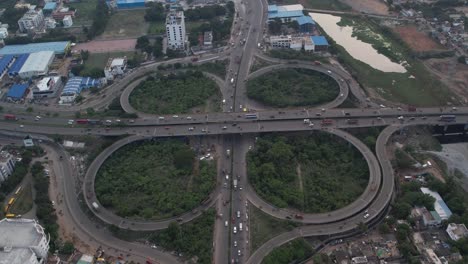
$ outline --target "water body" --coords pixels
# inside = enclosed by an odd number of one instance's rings
[[[330,37],[334,39],[336,43],[343,47],[352,57],[369,65],[375,69],[385,72],[390,72],[405,73],[406,71],[405,67],[397,63],[393,62],[387,57],[379,53],[373,48],[371,44],[366,43],[352,36],[353,28],[350,26],[341,27],[336,24],[341,21],[341,17],[327,14],[315,13],[309,13],[313,18],[325,31]]]

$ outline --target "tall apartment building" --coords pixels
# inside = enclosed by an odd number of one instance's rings
[[[26,33],[31,30],[37,30],[42,28],[44,24],[44,16],[42,10],[38,10],[30,9],[24,14],[22,18],[18,20],[19,29],[21,33]]]
[[[5,151],[0,151],[0,182],[1,182],[5,180],[12,174],[15,164],[16,160],[15,159],[12,155]]]
[[[166,22],[166,32],[167,36],[168,48],[173,49],[180,50],[185,48],[186,36],[186,31],[185,26],[184,15],[183,11],[178,11],[176,12],[171,12],[167,15]]]
[[[43,227],[38,224],[35,219],[6,219],[0,220],[0,263],[17,264],[42,264],[47,262],[47,256],[48,254],[50,237],[45,233]]]

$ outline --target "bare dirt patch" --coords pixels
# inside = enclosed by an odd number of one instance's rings
[[[427,35],[417,30],[417,28],[412,26],[405,26],[403,27],[398,27],[394,28],[394,31],[399,34],[402,39],[409,45],[411,49],[417,52],[421,52],[435,50],[440,50],[444,49],[443,47],[434,41]]]
[[[125,51],[131,51],[135,50],[136,41],[135,37],[130,39],[112,40],[103,40],[99,41],[99,40],[82,43],[78,44],[74,47],[73,46],[73,51],[87,50],[92,53],[102,53],[106,52]]]
[[[352,0],[340,0],[340,2],[342,2],[350,6],[355,10],[361,12],[376,14],[383,15],[388,15],[389,11],[387,6],[383,1],[377,0],[358,0],[360,1]]]

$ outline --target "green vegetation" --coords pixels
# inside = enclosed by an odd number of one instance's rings
[[[22,190],[22,192],[18,195],[16,200],[14,204],[10,208],[9,212],[16,215],[20,215],[24,214],[28,212],[32,209],[33,205],[32,188],[30,184],[27,184]]]
[[[183,113],[189,112],[196,107],[206,107],[210,105],[215,107],[221,105],[219,89],[214,81],[206,77],[199,71],[190,71],[180,72],[176,74],[170,74],[166,76],[158,75],[155,77],[148,77],[147,80],[138,85],[131,94],[129,99],[132,106],[138,110],[147,113],[160,114]],[[211,102],[207,102],[211,98]]]
[[[295,208],[307,213],[318,213],[327,212],[341,208],[352,202],[362,193],[368,182],[368,169],[366,161],[354,147],[337,136],[315,132],[307,135],[285,136],[277,134],[269,134],[258,138],[255,149],[247,155],[249,180],[258,194],[267,201],[280,208],[290,207]]]
[[[93,39],[94,37],[99,35],[103,33],[109,20],[111,15],[108,7],[105,1],[106,0],[98,0],[96,4],[93,16],[93,21],[90,28],[85,27],[83,30],[86,34],[88,39]]]
[[[225,78],[227,71],[227,69],[229,62],[228,58],[223,60],[217,60],[213,62],[206,63],[200,64],[202,65],[197,66],[198,70],[208,72],[214,74],[223,79]]]
[[[145,34],[148,30],[148,24],[144,18],[145,10],[121,10],[115,13],[110,17],[109,21],[106,26],[104,31],[100,37],[101,38],[132,38],[141,36]]]
[[[356,37],[364,42],[371,44],[375,49],[395,62],[407,62],[407,72],[403,73],[389,72],[384,72],[375,69],[365,63],[355,59],[345,51],[343,47],[337,44],[328,37],[332,46],[329,50],[338,54],[338,60],[346,66],[355,79],[367,88],[374,89],[379,95],[388,100],[401,103],[419,106],[424,106],[445,105],[449,102],[453,102],[451,92],[438,80],[429,73],[421,62],[411,57],[409,50],[403,42],[392,33],[391,29],[379,25],[371,20],[354,18],[343,18],[339,25],[352,25],[354,28],[353,33]]]
[[[269,51],[268,55],[275,58],[291,60],[303,60],[318,61],[322,63],[328,63],[328,59],[315,53],[303,51],[298,51],[287,49],[273,49]]]
[[[406,224],[398,224],[396,228],[397,229],[396,234],[397,241],[398,243],[397,247],[401,254],[406,260],[409,264],[413,264],[420,263],[419,259],[418,258],[418,252],[417,250],[412,243],[410,239],[412,236],[412,232],[411,227]]]
[[[299,263],[305,260],[311,256],[313,252],[312,248],[303,238],[299,238],[291,241],[275,249],[271,252],[263,259],[262,264],[274,264],[295,263]]]
[[[147,141],[136,142],[125,146],[120,149],[104,162],[96,177],[96,194],[103,206],[113,208],[119,216],[126,217],[152,219],[162,219],[179,215],[196,207],[210,194],[214,187],[216,174],[215,164],[208,161],[199,161],[195,158],[195,154],[183,141],[175,140]]]
[[[160,232],[154,234],[150,236],[149,241],[169,250],[183,253],[185,258],[192,258],[196,257],[197,259],[196,263],[201,264],[208,264],[212,263],[213,232],[216,213],[214,209],[209,209],[199,217],[193,221],[180,226],[175,222],[171,223],[168,228]]]
[[[260,69],[269,66],[274,64],[268,61],[263,60],[257,57],[255,57],[251,67],[250,68],[250,73],[252,73]]]
[[[270,106],[277,107],[302,106],[314,106],[331,101],[337,97],[339,93],[339,86],[334,79],[322,73],[307,69],[281,69],[283,70],[274,71],[258,77],[247,82],[247,93],[248,97]]]
[[[136,59],[139,55],[133,52],[118,52],[98,53],[94,53],[84,52],[85,56],[81,55],[84,61],[84,64],[75,66],[71,69],[71,72],[76,75],[97,78],[104,77],[104,72],[103,70],[107,63],[109,58],[114,57],[120,57],[127,56],[129,59],[129,64],[131,59]]]
[[[94,17],[96,6],[99,0],[82,0],[78,2],[74,2],[67,4],[70,8],[74,8],[77,12],[75,17],[72,22],[76,25],[91,25],[91,23],[95,16]]]
[[[366,144],[369,149],[375,153],[375,151],[376,141],[380,133],[383,129],[383,127],[370,127],[368,128],[357,128],[347,129],[347,131],[356,137],[360,140],[365,144]]]
[[[49,198],[48,192],[49,188],[49,179],[44,173],[44,168],[40,162],[35,162],[31,168],[31,173],[33,177],[34,181],[34,187],[36,191],[35,203],[37,208],[36,211],[36,215],[41,225],[45,228],[45,232],[50,235],[50,247],[49,251],[54,252],[58,247],[58,230],[57,217],[53,206]]]
[[[18,23],[17,21],[26,13],[28,9],[26,8],[22,8],[18,9],[14,8],[15,2],[11,3],[10,2],[6,2],[1,4],[0,5],[5,5],[4,9],[5,8],[6,8],[3,14],[0,18],[2,23],[8,24],[9,26],[9,31],[13,32],[19,29]]]
[[[342,11],[349,10],[352,8],[338,0],[307,0],[303,2],[300,3],[303,4],[305,8],[317,9],[334,10],[340,10]],[[298,4],[297,0],[283,0],[284,4]]]
[[[14,4],[15,6],[16,0],[4,0],[0,2],[0,9],[7,8],[13,8]]]
[[[416,182],[405,183],[401,184],[400,189],[400,194],[395,204],[394,203],[392,214],[398,219],[404,219],[408,218],[411,212],[411,208],[415,206],[424,206],[429,210],[433,210],[435,199],[429,195],[425,194],[420,191],[421,185]]]
[[[263,244],[270,239],[280,234],[291,230],[300,225],[296,223],[291,221],[277,219],[263,212],[255,206],[250,206],[250,214],[249,223],[251,240],[250,245],[250,252],[253,252],[259,248]]]
[[[151,21],[148,28],[148,34],[164,34],[166,30],[165,27],[165,22],[161,21],[156,21],[158,22]]]

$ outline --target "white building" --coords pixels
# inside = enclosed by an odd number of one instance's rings
[[[107,80],[113,80],[115,76],[123,74],[126,68],[127,64],[127,59],[128,58],[125,57],[121,58],[109,58],[108,62],[105,68],[104,69],[105,76]]]
[[[51,18],[52,17],[47,17],[45,20],[45,26],[47,29],[51,29],[56,28],[56,23],[55,19]]]
[[[28,79],[37,76],[46,75],[48,71],[49,66],[52,62],[54,58],[54,51],[41,51],[39,52],[31,53],[20,70],[18,74],[22,79]]]
[[[303,45],[303,38],[301,37],[294,37],[291,39],[290,48],[290,49],[297,50],[295,51],[300,51],[302,49]]]
[[[42,264],[47,262],[47,253],[48,255],[50,237],[46,235],[43,228],[33,219],[6,219],[0,220],[0,248],[4,249],[0,251],[0,264]]]
[[[1,182],[7,179],[12,173],[13,172],[16,161],[14,157],[12,155],[5,151],[0,151],[0,182]]]
[[[4,39],[8,37],[8,29],[3,27],[1,27],[0,30],[0,39]]]
[[[461,224],[449,223],[446,230],[447,234],[449,235],[452,240],[456,241],[464,237],[467,237],[468,235],[468,231],[465,225],[463,224]]]
[[[281,36],[271,36],[270,39],[270,44],[272,48],[290,48],[292,39],[292,36],[290,35],[283,36],[283,35]]]
[[[57,76],[53,76],[55,77],[45,77],[40,80],[33,86],[32,90],[33,98],[48,98],[53,97],[55,96],[57,91],[61,85],[62,84],[61,79],[61,77]]]
[[[186,36],[186,31],[185,26],[184,15],[183,11],[179,11],[175,12],[171,12],[167,15],[166,22],[166,31],[168,46],[168,48],[173,49],[177,49],[181,50],[185,48]]]
[[[44,16],[42,10],[39,10],[29,9],[18,22],[20,32],[25,33],[26,33],[30,30],[39,30],[43,27],[44,23]]]
[[[314,51],[315,49],[315,45],[311,38],[309,37],[304,37],[304,50],[307,51]]]
[[[63,19],[62,22],[63,20],[63,24],[65,28],[71,27],[73,25],[73,21],[71,16],[70,15],[66,15]]]

